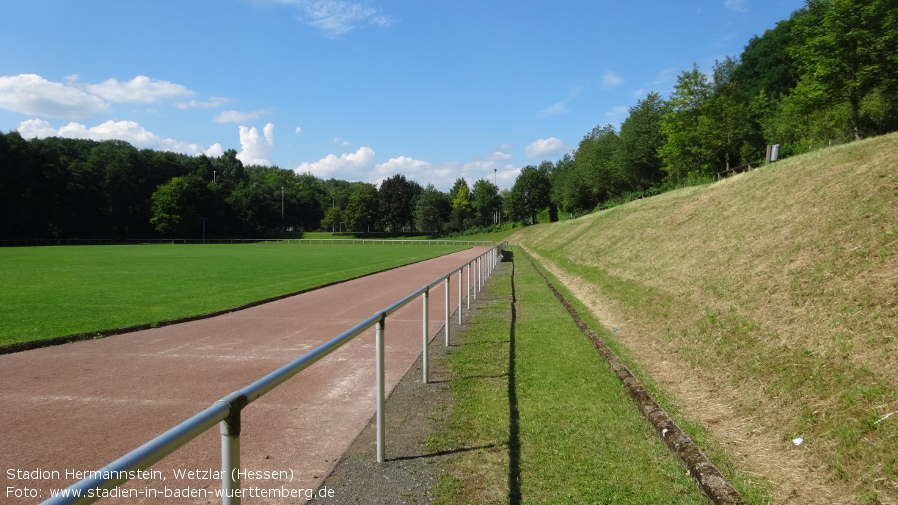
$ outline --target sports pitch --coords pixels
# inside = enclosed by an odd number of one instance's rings
[[[445,245],[323,245],[264,243],[231,245],[143,245],[0,248],[0,347],[15,344],[170,320],[223,310],[348,279],[461,250],[465,246]]]

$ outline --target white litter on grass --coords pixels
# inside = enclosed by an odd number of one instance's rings
[[[799,437],[792,440],[792,441],[795,446],[799,446],[803,443],[804,439],[801,437]]]

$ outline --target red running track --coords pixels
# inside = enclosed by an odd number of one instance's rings
[[[81,479],[73,473],[97,470],[221,399],[338,335],[489,249],[480,247],[212,318],[110,337],[0,356],[0,482],[0,503],[37,503],[50,497],[50,489],[63,488]],[[244,503],[304,503],[304,489],[316,489],[375,412],[375,356],[373,327],[250,405],[242,412],[241,467],[267,479],[243,479],[243,489],[258,488]],[[221,468],[220,432],[216,426],[153,466],[154,473],[123,485],[120,492],[130,498],[109,498],[101,503],[219,503],[214,493],[222,486],[214,472]],[[387,318],[385,334],[385,382],[389,393],[422,352],[422,304],[415,300]],[[430,296],[430,335],[437,333],[444,323],[444,289],[432,289]],[[457,306],[458,275],[450,279],[450,306]],[[293,500],[271,496],[289,492],[300,496]],[[213,473],[188,475],[182,472],[213,469]],[[388,432],[386,438],[402,435]]]

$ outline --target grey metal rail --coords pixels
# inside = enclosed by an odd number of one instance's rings
[[[449,346],[449,319],[450,315],[449,286],[451,275],[458,273],[459,284],[457,309],[461,321],[462,299],[462,271],[467,268],[467,284],[468,306],[498,263],[507,242],[503,242],[378,312],[346,331],[265,376],[217,401],[205,409],[95,472],[91,476],[69,486],[66,490],[43,502],[44,505],[85,504],[93,503],[102,497],[100,491],[114,488],[135,477],[136,473],[146,469],[216,425],[220,426],[222,454],[222,503],[226,505],[239,505],[241,500],[239,472],[232,471],[240,466],[240,412],[251,403],[372,327],[375,326],[376,354],[376,384],[377,462],[384,462],[384,390],[384,324],[387,317],[420,296],[423,300],[423,320],[422,381],[427,384],[428,328],[428,296],[430,289],[441,283],[445,283],[445,344]]]

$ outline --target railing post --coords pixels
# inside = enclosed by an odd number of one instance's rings
[[[470,310],[471,306],[471,270],[472,264],[470,261],[467,265],[467,309]]]
[[[458,271],[458,324],[461,325],[462,323],[462,267]]]
[[[239,472],[240,466],[240,447],[241,411],[247,404],[247,398],[242,394],[236,394],[224,399],[230,408],[229,417],[220,422],[222,466],[222,505],[241,505],[241,485]]]
[[[386,315],[384,312],[376,324],[375,334],[376,360],[376,432],[377,437],[376,458],[378,463],[382,463],[385,461],[384,454],[384,433],[385,429],[384,408],[385,397],[384,374],[384,341],[385,321]]]
[[[480,293],[480,288],[483,284],[483,263],[479,259],[483,257],[478,255],[477,260],[477,292]]]
[[[449,348],[450,342],[450,330],[449,326],[450,320],[450,281],[451,275],[447,275],[445,282],[445,346]]]
[[[423,341],[422,362],[422,381],[425,385],[429,382],[428,367],[429,357],[428,359],[429,337],[429,286],[424,288],[422,295],[423,315],[423,324],[422,337]]]

